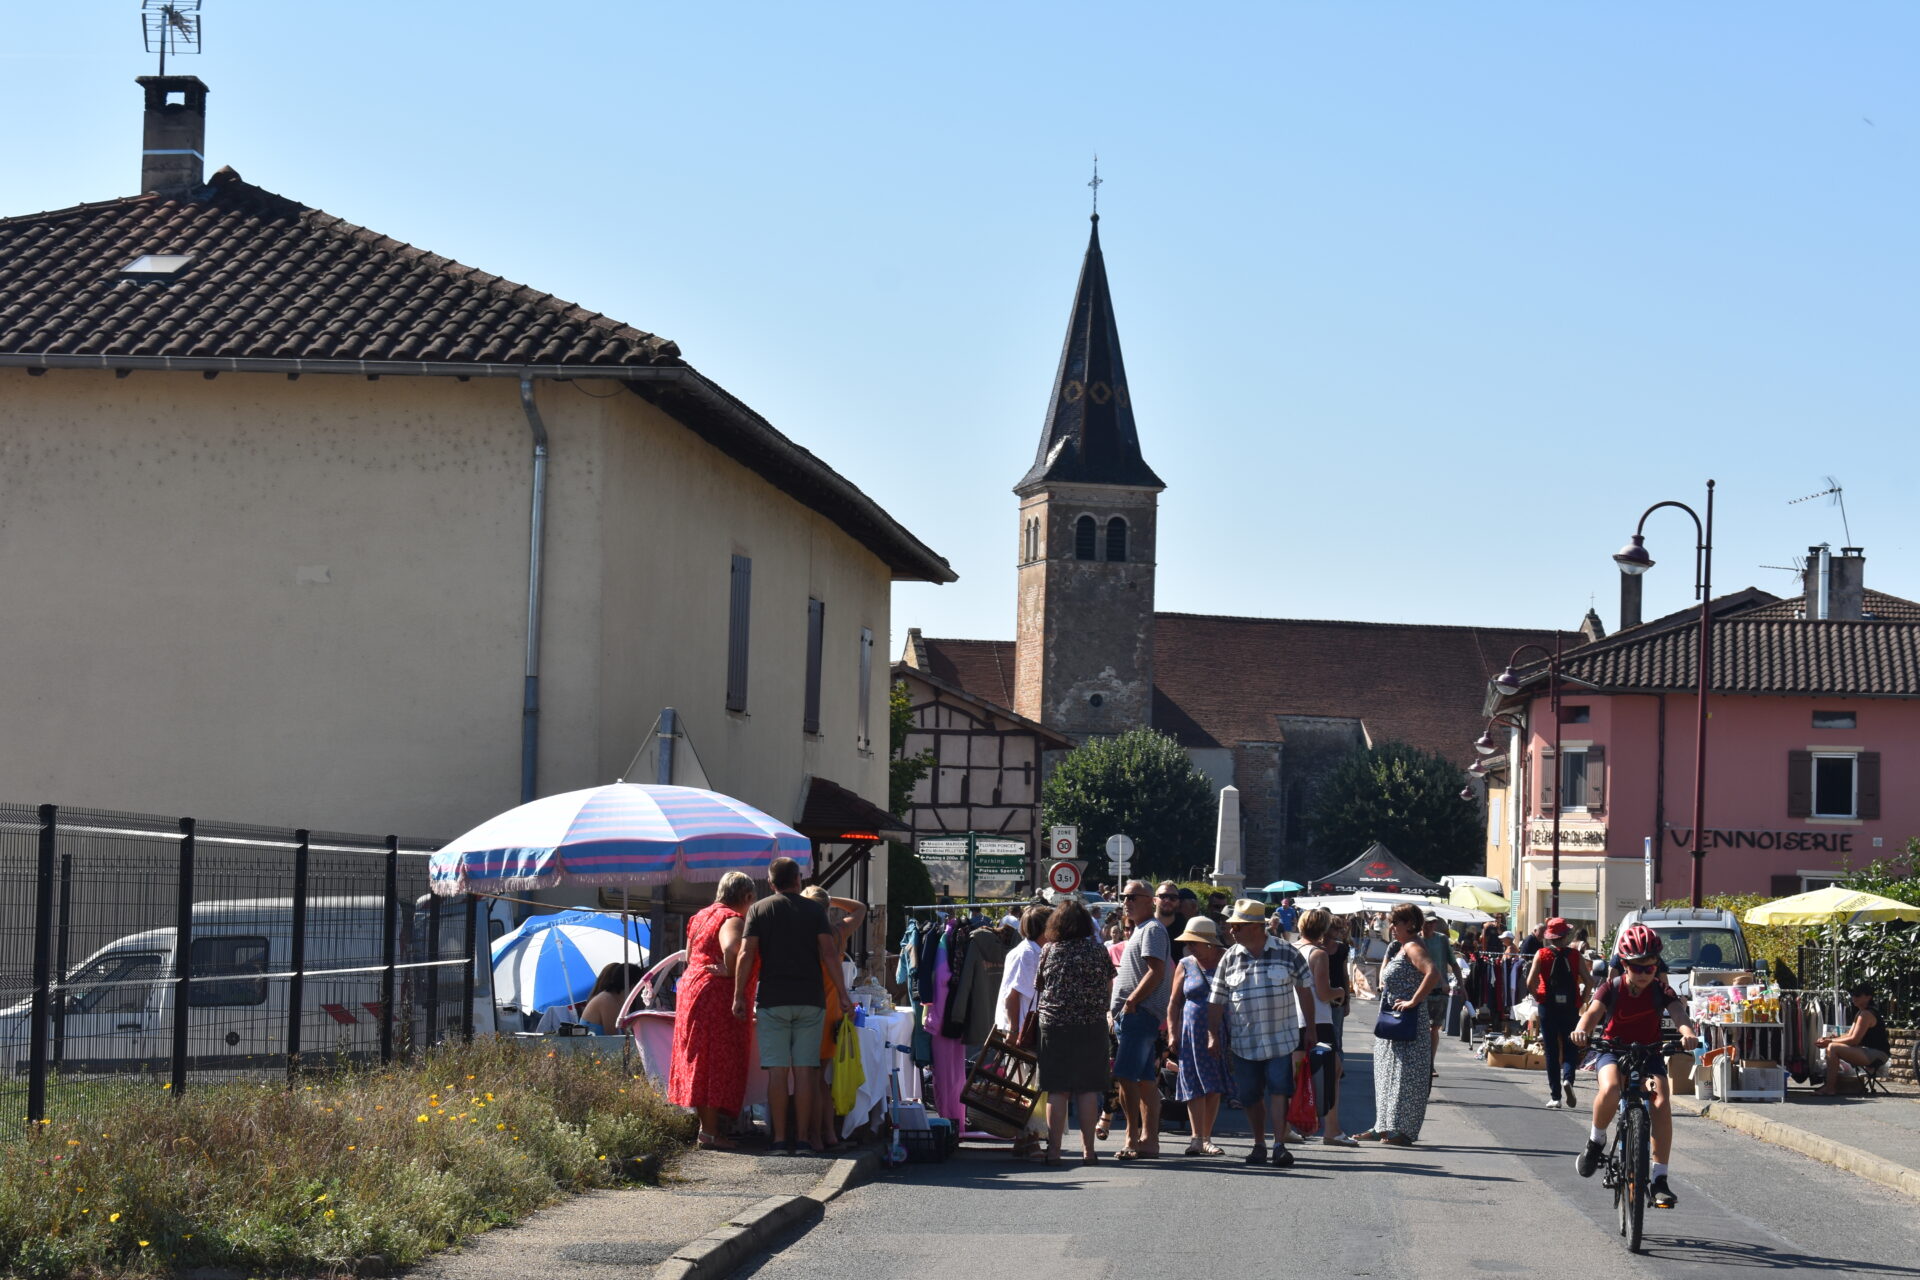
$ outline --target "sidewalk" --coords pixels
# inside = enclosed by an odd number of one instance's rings
[[[487,1232],[408,1271],[408,1280],[573,1280],[584,1263],[622,1269],[633,1275],[679,1280],[722,1276],[781,1231],[802,1220],[878,1166],[877,1149],[851,1150],[837,1158],[770,1156],[750,1147],[737,1153],[691,1149],[652,1186],[638,1186],[579,1194],[516,1225]]]
[[[1892,1097],[1816,1097],[1809,1088],[1790,1087],[1784,1104],[1703,1102],[1691,1097],[1675,1096],[1676,1107],[1851,1172],[1920,1200],[1920,1089],[1894,1081]]]

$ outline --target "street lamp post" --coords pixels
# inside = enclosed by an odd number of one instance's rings
[[[1706,483],[1705,519],[1684,503],[1669,500],[1654,504],[1643,512],[1630,543],[1613,557],[1624,574],[1639,576],[1655,564],[1644,545],[1644,527],[1647,517],[1663,507],[1677,508],[1689,514],[1697,527],[1695,592],[1700,602],[1697,664],[1696,759],[1691,877],[1691,904],[1697,908],[1702,906],[1705,846],[1704,805],[1707,753],[1707,702],[1710,685],[1711,571],[1713,512],[1715,482],[1710,478]]]
[[[1553,720],[1554,770],[1563,769],[1560,665],[1562,656],[1562,634],[1556,630],[1553,650],[1549,651],[1541,644],[1529,642],[1515,649],[1503,671],[1492,679],[1493,687],[1504,696],[1511,696],[1519,692],[1523,682],[1515,670],[1514,662],[1524,652],[1530,649],[1538,651],[1548,659],[1550,713]],[[1560,848],[1563,777],[1556,777],[1551,818],[1551,857],[1549,918],[1560,916]],[[1490,733],[1483,733],[1482,741],[1475,744],[1477,751],[1490,739]],[[1524,804],[1524,792],[1519,801]]]

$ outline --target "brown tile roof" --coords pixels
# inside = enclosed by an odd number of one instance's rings
[[[1469,746],[1486,725],[1480,710],[1487,681],[1522,643],[1552,644],[1554,632],[1540,630],[1238,617],[1161,613],[1155,618],[1155,724],[1190,746],[1228,746],[1241,741],[1282,740],[1277,715],[1360,718],[1373,742],[1396,741],[1461,760],[1470,759]],[[1578,632],[1567,632],[1564,642],[1570,648],[1584,643]]]
[[[1910,600],[1870,589],[1864,589],[1863,611],[1873,620],[1908,622],[1920,622],[1920,602]],[[1804,610],[1804,595],[1793,595],[1761,609],[1754,610],[1743,616],[1755,618],[1790,620],[1800,618]]]
[[[1004,708],[1013,708],[1014,666],[1014,641],[925,638],[926,670],[935,677]]]
[[[1715,621],[1712,631],[1712,688],[1718,692],[1743,694],[1920,697],[1920,621],[1804,621],[1748,615]],[[1567,673],[1611,690],[1690,691],[1696,687],[1697,622],[1642,637],[1627,637],[1620,643],[1603,642],[1566,662]]]
[[[1522,643],[1552,643],[1552,631],[1237,617],[1156,613],[1154,725],[1189,747],[1230,746],[1237,742],[1283,740],[1278,715],[1306,715],[1362,719],[1374,741],[1399,741],[1462,760],[1486,723],[1479,711],[1488,680]],[[1014,642],[928,639],[924,643],[931,673],[1004,706],[1011,702]],[[1578,633],[1568,632],[1564,643],[1573,647],[1583,642]]]
[[[559,364],[609,367],[682,364],[674,343],[544,294],[381,235],[248,184],[224,167],[199,191],[185,199],[145,195],[0,220],[0,351],[51,355]],[[178,274],[151,280],[128,279],[121,269],[145,254],[191,254]]]

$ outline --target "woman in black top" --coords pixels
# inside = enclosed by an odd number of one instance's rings
[[[1824,1036],[1817,1039],[1815,1045],[1826,1050],[1825,1082],[1815,1093],[1830,1096],[1837,1094],[1840,1069],[1843,1062],[1864,1070],[1884,1064],[1890,1059],[1891,1046],[1886,1026],[1873,1000],[1873,988],[1865,983],[1851,989],[1853,1012],[1848,1031],[1841,1036]]]

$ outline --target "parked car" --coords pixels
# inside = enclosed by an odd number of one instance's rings
[[[1755,967],[1738,917],[1734,912],[1709,908],[1649,908],[1628,912],[1620,921],[1619,930],[1641,923],[1656,931],[1662,942],[1661,957],[1677,994],[1688,995],[1695,971],[1751,972]]]
[[[291,897],[206,901],[193,907],[187,1057],[194,1072],[283,1067],[288,1025],[293,915]],[[72,969],[64,979],[65,1009],[53,1027],[60,1071],[71,1076],[165,1071],[172,1060],[177,930],[169,926],[129,934],[99,949]],[[382,1010],[385,906],[379,895],[312,897],[307,903],[301,1026],[303,1057],[365,1059],[378,1053]],[[29,1069],[31,999],[0,1009],[0,1070],[16,1077]],[[483,961],[476,967],[476,1029],[492,1030],[491,965]],[[396,963],[419,959],[411,913],[403,909],[396,922]],[[417,995],[420,969],[406,968],[396,974],[396,995],[405,1001],[409,982]],[[462,943],[443,921],[442,958],[458,959]],[[492,903],[476,944],[483,958],[500,903]],[[458,991],[460,967],[452,964],[442,971]]]

